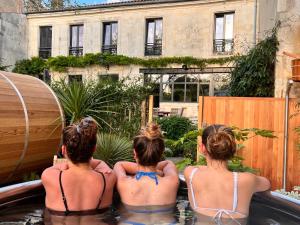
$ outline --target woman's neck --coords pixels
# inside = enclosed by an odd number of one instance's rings
[[[90,170],[93,168],[91,168],[89,163],[76,163],[76,164],[72,162],[69,160],[68,159],[68,163],[69,169],[78,170],[83,170],[81,171],[86,170]]]
[[[154,166],[143,166],[138,164],[138,171],[151,172],[156,172],[156,167]]]
[[[209,157],[207,157],[206,160],[207,162],[207,166],[209,169],[223,171],[228,171],[227,162],[228,161],[216,160],[212,159]]]

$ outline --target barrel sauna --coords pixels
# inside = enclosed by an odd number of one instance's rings
[[[300,59],[295,59],[293,60],[292,61],[292,80],[295,81],[299,82],[300,80]]]
[[[64,126],[64,121],[63,112],[58,100],[54,93],[49,86],[42,81],[32,76],[22,75],[8,72],[0,71],[0,185],[14,181],[21,180],[26,175],[33,171],[41,171],[52,164],[53,155],[57,152],[61,139],[61,132]]]

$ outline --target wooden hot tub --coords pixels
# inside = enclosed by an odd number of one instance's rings
[[[39,79],[30,76],[0,71],[0,184],[6,183],[22,179],[25,174],[29,174],[32,171],[39,171],[51,165],[53,156],[57,150],[60,143],[62,129],[64,125],[64,121],[63,112],[58,100],[54,93],[49,86]]]

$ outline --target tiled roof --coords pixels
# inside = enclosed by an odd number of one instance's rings
[[[65,11],[82,10],[92,9],[103,8],[111,8],[125,6],[129,6],[148,5],[153,4],[174,3],[183,2],[198,1],[196,0],[127,0],[125,1],[115,2],[107,3],[103,3],[91,5],[82,6],[65,8],[63,9],[54,9],[56,10],[48,9],[42,10],[34,12],[27,12],[27,14],[34,14],[52,12],[60,12]]]

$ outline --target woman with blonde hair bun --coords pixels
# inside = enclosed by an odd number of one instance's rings
[[[231,128],[220,125],[211,125],[204,129],[202,137],[201,152],[205,157],[207,162],[207,166],[190,166],[185,169],[184,174],[188,187],[188,192],[189,200],[193,210],[197,212],[197,224],[232,224],[239,225],[246,224],[249,211],[249,207],[252,195],[256,192],[265,191],[270,188],[270,182],[265,178],[249,173],[240,173],[228,171],[227,163],[234,155],[236,151],[236,144],[233,132]]]
[[[119,162],[115,165],[114,170],[117,176],[117,188],[120,194],[122,202],[128,205],[136,206],[155,205],[164,205],[176,203],[176,197],[178,185],[179,183],[177,170],[174,164],[170,161],[161,161],[162,156],[165,147],[163,137],[160,129],[157,124],[151,123],[141,130],[139,135],[134,138],[133,143],[133,152],[136,163],[130,162]]]

